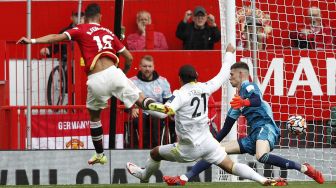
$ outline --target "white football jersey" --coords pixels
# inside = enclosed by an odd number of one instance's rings
[[[185,85],[178,90],[175,90],[171,99],[166,105],[170,106],[175,112],[175,128],[179,139],[179,143],[184,144],[193,144],[198,145],[197,141],[202,141],[204,136],[208,136],[209,132],[208,125],[208,99],[211,94],[206,84],[202,83],[196,83],[192,82]]]
[[[175,90],[172,97],[164,104],[170,107],[175,111],[175,127],[178,138],[179,144],[191,144],[196,146],[209,136],[211,136],[208,126],[208,100],[210,95],[214,92],[219,89],[221,85],[229,79],[230,75],[230,68],[234,60],[234,55],[231,53],[226,53],[220,72],[214,78],[209,81],[205,83],[199,82],[194,82],[188,83],[182,86],[179,90]]]

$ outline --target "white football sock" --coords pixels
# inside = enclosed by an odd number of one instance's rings
[[[150,156],[146,162],[145,168],[142,174],[143,180],[148,180],[152,174],[153,174],[159,169],[160,165],[160,160],[159,162],[154,160],[153,160]]]
[[[253,180],[262,184],[268,179],[264,177],[259,174],[251,168],[248,166],[244,164],[238,163],[234,163],[232,168],[232,172],[233,174],[241,177],[247,179]]]

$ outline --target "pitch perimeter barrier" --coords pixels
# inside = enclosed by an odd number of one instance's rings
[[[47,151],[1,151],[0,170],[0,185],[47,185],[82,184],[116,184],[139,183],[139,180],[128,173],[125,167],[126,163],[130,161],[140,165],[145,164],[151,150],[106,150],[105,153],[109,160],[107,164],[103,165],[88,166],[87,161],[95,150],[49,150]],[[294,170],[286,170],[262,164],[255,160],[253,156],[245,155],[239,155],[238,158],[241,163],[247,164],[266,177],[280,177],[288,179],[290,181],[294,180],[299,181],[311,181],[311,179],[303,174]],[[316,149],[275,149],[274,153],[299,162],[307,162],[311,164],[315,164],[315,158],[321,158],[325,151],[316,152]],[[163,175],[177,176],[186,173],[195,163],[178,163],[162,161],[160,169],[150,179],[150,183],[161,183]],[[318,168],[325,176],[325,181],[335,181],[335,171],[330,167],[335,166],[335,148],[328,150],[328,160],[320,160],[318,164]],[[218,181],[217,167],[212,166],[191,181],[214,182]],[[238,181],[248,181],[240,179]]]

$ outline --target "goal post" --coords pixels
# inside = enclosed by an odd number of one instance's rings
[[[271,105],[273,111],[274,119],[281,130],[280,136],[273,153],[300,163],[307,162],[314,166],[324,174],[326,181],[335,181],[336,177],[335,159],[336,153],[336,125],[335,121],[336,115],[336,57],[335,52],[336,40],[336,33],[332,27],[336,21],[336,15],[335,0],[293,1],[287,0],[279,1],[273,0],[265,1],[255,0],[255,9],[253,9],[253,1],[235,0],[235,5],[228,5],[231,1],[219,0],[221,21],[222,39],[222,54],[224,54],[229,36],[229,30],[235,28],[235,42],[237,49],[236,53],[237,61],[242,61],[248,63],[250,70],[250,78],[258,84],[263,94],[263,99]],[[238,161],[247,164],[266,177],[282,177],[292,181],[313,180],[296,170],[288,170],[259,163],[253,155],[238,155]],[[293,115],[301,115],[307,120],[307,133],[298,136],[290,135],[286,128],[286,120]],[[222,99],[222,122],[225,119],[232,90],[228,89],[230,84],[223,86]],[[212,181],[233,181],[236,180],[219,169],[217,179]],[[235,23],[228,23],[230,16],[235,18]],[[254,31],[256,35],[256,40],[252,40]],[[258,50],[253,51],[254,44]],[[232,135],[228,139],[236,139]],[[227,11],[226,7],[232,7]]]
[[[230,43],[236,47],[236,27],[228,27],[235,24],[236,20],[235,15],[235,9],[231,7],[235,7],[235,0],[230,1],[224,0],[219,0],[220,17],[221,29],[221,43],[222,49],[221,54],[222,62],[223,64],[224,57],[226,50],[226,46]],[[231,85],[227,83],[223,85],[222,89],[221,112],[221,126],[223,126],[227,113],[230,107],[229,103],[234,95],[235,91]],[[214,176],[213,179],[214,181],[218,180],[219,181],[236,181],[237,179],[236,177],[231,175],[227,173],[223,170],[217,167],[218,168],[218,172],[217,176]],[[237,139],[237,127],[238,126],[234,125],[231,130],[229,134],[224,138],[223,143],[228,141]],[[230,157],[233,161],[237,161],[237,155],[231,155]]]

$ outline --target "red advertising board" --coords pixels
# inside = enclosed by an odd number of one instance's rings
[[[56,114],[42,114],[32,115],[32,149],[88,149],[93,148],[90,135],[90,125],[89,116],[85,109],[84,111],[76,113]],[[109,121],[109,110],[105,110],[102,114],[102,118],[101,120],[103,128],[104,142],[104,147],[108,148]]]

